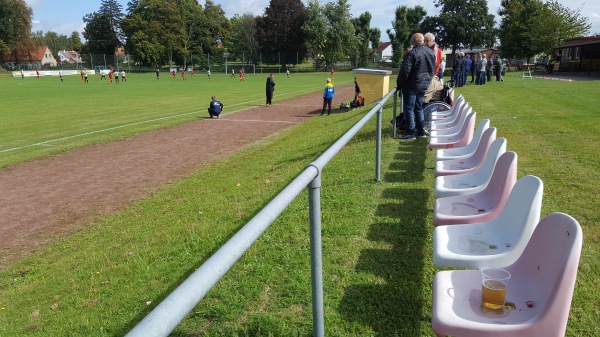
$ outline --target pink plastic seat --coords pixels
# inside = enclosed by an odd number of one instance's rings
[[[498,158],[505,152],[505,148],[490,148],[491,142],[487,141],[485,142],[480,142],[478,147],[476,149],[470,156],[458,159],[452,159],[436,162],[434,174],[437,177],[447,175],[462,174],[472,172],[478,169],[482,164],[484,159],[488,156],[494,156]],[[487,133],[486,138],[492,138],[491,135],[496,133],[496,128],[491,128],[486,131]],[[493,154],[492,151],[496,151]]]
[[[513,188],[517,180],[517,153],[510,151],[503,154],[498,160],[488,184],[482,191],[473,194],[461,195],[440,198],[436,199],[434,207],[434,219],[433,221],[435,226],[460,224],[466,224],[486,222],[492,220],[497,217],[504,207]]]
[[[435,160],[437,161],[453,159],[459,159],[468,157],[472,155],[478,147],[480,142],[487,143],[491,144],[496,138],[496,131],[495,129],[487,133],[485,133],[490,127],[490,119],[483,119],[479,124],[476,130],[470,143],[464,146],[459,148],[441,149],[437,150],[435,154]],[[489,145],[486,146],[489,148]]]
[[[481,305],[481,273],[477,270],[440,271],[435,275],[433,283],[432,318],[432,328],[437,337],[448,335],[466,337],[478,337],[482,336],[495,337],[532,337],[536,336],[551,337],[564,337],[566,331],[571,303],[576,280],[582,245],[582,233],[579,223],[569,215],[562,213],[553,213],[543,218],[536,228],[522,254],[514,263],[504,268],[512,274],[507,283],[507,290],[505,303],[514,309],[492,310],[484,309]]]
[[[496,169],[497,161],[495,157],[486,157],[482,165],[475,171],[463,174],[461,174],[435,177],[434,188],[434,194],[435,198],[447,197],[451,196],[472,194],[477,193],[485,189]],[[502,137],[493,141],[489,149],[500,147],[506,149],[507,143],[506,139]]]
[[[430,131],[431,136],[435,136],[438,134],[453,133],[457,131],[449,132],[448,130],[456,129],[456,128],[460,129],[460,127],[470,112],[472,112],[472,108],[468,104],[464,104],[455,115],[455,116],[447,121],[441,122],[436,122],[434,121],[430,122]]]
[[[430,118],[430,127],[436,129],[443,129],[444,125],[452,122],[459,117],[463,110],[469,107],[469,104],[462,100],[459,105],[455,105],[453,110],[447,110],[451,112],[444,115],[440,115],[442,112],[435,117],[433,117],[433,112],[431,113]],[[447,111],[442,111],[445,112]]]
[[[431,137],[429,142],[428,147],[431,150],[438,148],[445,148],[462,147],[470,143],[473,137],[475,123],[476,113],[472,111],[467,117],[461,129],[458,133],[452,135],[446,136],[435,137]]]
[[[464,268],[481,268],[485,267],[498,268],[509,265],[515,262],[525,248],[540,218],[543,194],[543,182],[536,176],[526,176],[517,181],[510,194],[505,205],[497,217],[489,221],[471,224],[461,224],[435,227],[433,234],[433,248],[434,264],[438,267],[446,266]]]
[[[450,117],[457,112],[460,107],[465,103],[466,103],[463,96],[459,94],[459,96],[450,109],[446,111],[436,111],[432,112],[430,117],[432,119],[430,120],[446,119]]]

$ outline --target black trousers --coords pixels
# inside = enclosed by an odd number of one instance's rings
[[[273,92],[267,91],[266,94],[266,104],[271,105],[272,103]]]
[[[322,114],[324,113],[326,108],[328,108],[328,114],[332,113],[331,112],[332,98],[324,98],[323,105]]]

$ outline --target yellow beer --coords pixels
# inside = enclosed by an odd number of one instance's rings
[[[482,281],[482,305],[487,308],[496,310],[501,309],[504,307],[506,292],[507,288],[505,283],[501,281],[492,279]]]

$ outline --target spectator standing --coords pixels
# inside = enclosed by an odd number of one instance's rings
[[[472,59],[472,63],[470,71],[471,79],[470,83],[475,83],[475,78],[476,80],[475,74],[476,76],[476,71],[478,60],[477,54],[473,53],[471,59]]]
[[[431,33],[426,33],[424,36],[424,40],[426,45],[433,50],[436,57],[436,68],[434,72],[433,76],[437,76],[440,68],[441,61],[443,56],[442,51],[435,42],[435,36]]]
[[[444,74],[446,66],[446,57],[444,56],[442,56],[442,60],[440,64],[440,70],[438,74],[438,76],[442,84],[444,83]]]
[[[359,85],[358,85],[356,77],[354,77],[355,93],[354,101],[357,101],[358,97],[361,93],[361,91]]]
[[[453,60],[451,76],[451,86],[454,87],[458,86],[458,76],[460,69],[460,54],[461,53],[457,52]]]
[[[275,86],[274,77],[275,76],[271,73],[267,79],[266,82],[266,105],[271,107],[272,103],[272,99]]]
[[[463,78],[462,85],[466,85],[467,83],[468,74],[471,72],[471,68],[473,65],[473,61],[468,53],[467,55],[466,53],[465,60],[465,70],[463,74]]]
[[[495,58],[495,67],[496,77],[496,81],[503,81],[502,72],[503,65],[502,62],[501,57],[500,59],[499,55],[496,55]]]
[[[413,49],[406,54],[400,68],[400,72],[397,79],[397,87],[402,93],[403,112],[407,125],[407,133],[400,138],[407,141],[413,140],[417,137],[422,138],[426,137],[425,131],[423,126],[424,122],[423,109],[423,98],[432,80],[433,74],[436,68],[435,63],[435,53],[424,44],[424,36],[420,33],[414,33],[411,39]],[[417,117],[415,122],[415,113]]]
[[[224,106],[221,102],[216,99],[216,96],[212,96],[208,111],[211,119],[212,118],[216,117],[218,119],[220,118],[220,114],[222,111]]]
[[[487,61],[486,68],[486,75],[487,81],[491,81],[493,72],[493,62],[491,54]]]
[[[460,52],[460,62],[459,81],[459,85],[457,86],[462,87],[464,84],[464,76],[466,67],[466,63],[465,54],[462,52]]]
[[[328,111],[327,115],[330,115],[331,111],[332,100],[334,96],[335,92],[333,84],[331,81],[331,78],[327,78],[327,82],[324,89],[323,98],[323,106],[321,116],[324,115],[326,107]]]
[[[477,78],[476,83],[477,85],[481,85],[485,84],[485,75],[487,60],[485,59],[485,55],[479,54],[479,57],[477,65]]]

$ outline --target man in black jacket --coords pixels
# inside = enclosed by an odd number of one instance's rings
[[[272,104],[272,100],[275,84],[273,74],[271,73],[266,82],[266,104],[267,106],[271,106]]]
[[[424,43],[424,36],[420,33],[415,33],[410,40],[414,48],[405,55],[397,80],[397,89],[402,92],[403,111],[404,117],[407,123],[407,134],[401,137],[401,140],[413,140],[417,137],[422,138],[426,137],[425,131],[423,127],[423,97],[432,79],[436,66],[436,59],[435,54],[432,49],[427,47]],[[415,123],[415,113],[417,118]]]

